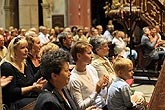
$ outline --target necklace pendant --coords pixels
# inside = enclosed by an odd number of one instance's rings
[[[23,76],[26,77],[26,75]]]

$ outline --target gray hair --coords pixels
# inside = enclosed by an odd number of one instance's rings
[[[92,48],[93,53],[97,54],[96,51],[96,49],[102,47],[104,45],[102,44],[108,43],[107,39],[103,37],[95,37],[91,38],[89,43],[93,46],[93,50]]]

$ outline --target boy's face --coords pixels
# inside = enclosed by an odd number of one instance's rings
[[[134,72],[133,71],[133,64],[129,64],[128,67],[129,68],[126,68],[122,70],[121,70],[119,75],[121,76],[118,76],[125,80],[130,79],[134,78],[133,77]]]

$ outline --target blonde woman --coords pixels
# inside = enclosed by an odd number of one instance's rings
[[[108,84],[109,80],[108,76],[105,75],[99,79],[98,76],[98,74],[94,67],[92,65],[88,65],[91,63],[92,59],[92,45],[84,41],[79,41],[72,47],[71,52],[72,55],[74,60],[76,63],[76,65],[71,72],[70,82],[69,84],[70,92],[75,101],[76,105],[77,105],[79,110],[86,110],[84,109],[92,105],[96,105],[99,108],[106,110],[106,106],[104,98],[102,98],[106,95],[101,93],[105,90],[102,88],[106,88],[107,84]],[[104,92],[105,93],[106,91]]]
[[[26,60],[28,64],[29,63],[31,65],[33,72],[37,78],[37,80],[40,76],[41,78],[39,70],[40,66],[40,51],[41,47],[39,38],[36,33],[32,31],[28,31],[26,34],[26,38],[28,45],[28,56]]]
[[[33,98],[38,96],[37,92],[41,90],[46,82],[46,80],[39,79],[36,83],[35,80],[35,78],[32,70],[30,65],[24,61],[26,60],[28,54],[28,50],[27,48],[28,44],[26,40],[16,37],[13,39],[12,39],[10,43],[9,43],[7,56],[1,66],[1,75],[6,77],[11,76],[13,76],[13,78],[11,82],[9,84],[2,88],[3,102],[4,104],[8,105],[10,109],[19,109],[26,105],[27,104],[35,100],[35,98]]]

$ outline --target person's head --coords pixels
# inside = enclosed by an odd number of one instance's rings
[[[107,25],[107,27],[106,27],[109,32],[112,32],[114,30],[114,26],[112,25]]]
[[[4,28],[0,27],[0,35],[4,35],[5,31]]]
[[[121,39],[125,38],[125,33],[122,31],[118,31],[116,37],[119,38],[123,38]]]
[[[93,47],[92,51],[94,52],[92,53],[99,55],[101,57],[106,57],[104,56],[108,55],[109,50],[108,43],[107,39],[106,39],[102,37],[94,37],[90,39],[90,43]]]
[[[113,21],[111,20],[109,20],[108,23],[108,25],[113,25]]]
[[[134,78],[133,77],[133,72],[134,74],[133,69],[133,64],[131,60],[127,58],[119,58],[115,60],[113,64],[113,67],[115,72],[117,76],[125,80],[130,79]]]
[[[1,49],[4,45],[4,36],[0,34],[0,47]]]
[[[91,30],[92,36],[100,36],[98,34],[98,30],[94,28],[94,29]]]
[[[40,40],[38,36],[35,32],[29,31],[28,31],[25,36],[26,36],[26,39],[28,43],[28,48],[30,56],[31,55],[35,53],[38,54],[40,51],[41,45],[40,44]]]
[[[40,54],[44,54],[47,53],[51,51],[58,51],[59,50],[59,46],[51,42],[49,42],[49,43],[43,46],[42,46],[41,50],[43,52]]]
[[[80,28],[78,29],[77,30],[77,34],[80,38],[83,34],[84,36],[83,31],[83,30],[84,29]]]
[[[47,27],[43,26],[40,26],[39,29],[39,31],[43,33],[45,36],[47,33]]]
[[[40,69],[42,74],[48,81],[49,82],[53,84],[53,85],[57,85],[63,87],[67,85],[69,81],[70,75],[71,75],[69,69],[69,57],[67,53],[63,51],[59,50],[57,51],[51,51],[43,55],[41,59]]]
[[[97,25],[96,28],[98,30],[98,34],[101,35],[103,31],[103,27],[101,25]]]
[[[157,33],[161,32],[160,26],[158,25],[156,25],[155,28]]]
[[[75,44],[71,49],[71,53],[74,61],[77,62],[78,62],[78,61],[83,63],[84,62],[86,64],[90,64],[92,60],[92,45],[87,42],[83,41],[79,41],[75,43]]]
[[[31,31],[32,31],[36,33],[37,35],[38,33],[38,29],[34,27],[33,27],[28,30]]]
[[[84,27],[83,30],[84,35],[87,35],[85,34],[89,33],[89,28],[88,27]]]
[[[63,32],[61,33],[57,36],[61,45],[66,47],[69,48],[70,48],[70,47],[72,43],[73,37],[72,39],[72,34],[71,34],[67,32]]]
[[[68,32],[68,33],[72,34],[71,28],[70,27],[66,27],[64,30],[64,32]]]
[[[28,48],[27,50],[28,45],[27,41],[24,39],[18,38],[20,37],[17,37],[13,38],[10,42],[8,46],[8,52],[6,57],[6,61],[7,60],[10,62],[14,62],[18,60],[22,60],[22,61],[26,59],[28,54]]]
[[[112,34],[113,37],[117,37],[117,32],[118,34],[119,30],[115,30]]]
[[[153,26],[149,26],[150,31],[150,35],[155,36],[156,32],[156,28]]]
[[[150,35],[150,29],[148,27],[144,27],[143,29],[143,33],[147,35]]]
[[[21,28],[20,30],[20,34],[21,36],[25,36],[26,30],[25,28]]]

